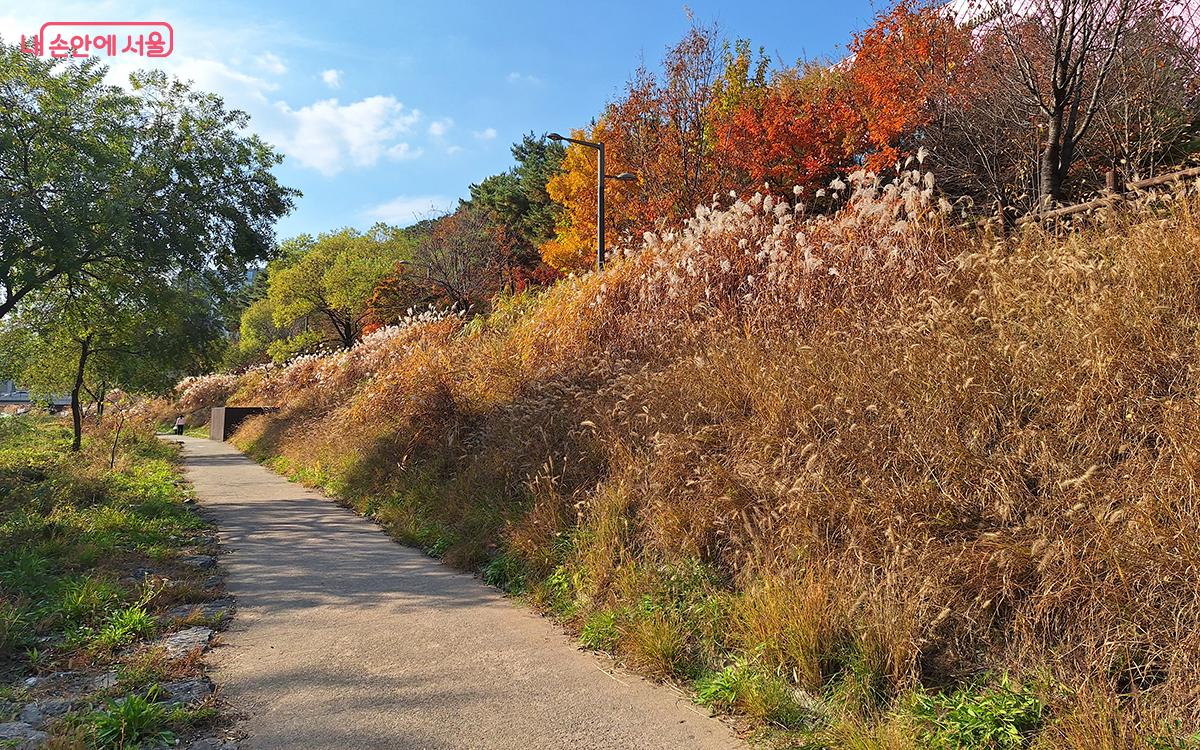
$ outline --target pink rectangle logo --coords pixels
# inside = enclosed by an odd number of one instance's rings
[[[42,25],[38,34],[32,37],[21,36],[20,52],[42,57],[84,59],[92,57],[110,57],[127,54],[150,58],[170,57],[174,49],[174,33],[172,25],[163,21],[133,21],[129,22],[47,22]]]

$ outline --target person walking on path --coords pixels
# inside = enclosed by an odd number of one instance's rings
[[[186,424],[184,416],[181,414],[177,416],[177,417],[174,423],[174,434],[183,436]]]

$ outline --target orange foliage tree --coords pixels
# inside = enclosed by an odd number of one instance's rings
[[[789,191],[794,186],[810,187],[829,180],[833,173],[851,165],[861,138],[858,120],[848,110],[844,76],[839,72],[813,66],[799,75],[790,73],[778,76],[771,86],[753,96],[743,96],[738,104],[723,111],[715,120],[714,160],[721,165],[729,187],[745,192],[766,188],[778,193]]]
[[[767,62],[760,49],[757,59],[745,39],[721,47],[715,27],[697,25],[665,55],[661,77],[639,67],[619,99],[609,104],[600,120],[588,132],[578,131],[576,136],[605,142],[610,172],[631,171],[640,177],[637,186],[611,185],[606,241],[613,247],[662,223],[677,224],[730,188],[743,193],[767,187],[774,192],[789,192],[794,185],[811,187],[860,163],[880,171],[917,146],[921,129],[932,120],[938,103],[954,94],[971,44],[970,32],[957,26],[951,17],[921,0],[902,0],[853,41],[850,60],[838,65],[812,65],[779,71],[768,80]],[[551,198],[565,207],[554,238],[541,247],[544,262],[559,271],[583,270],[593,263],[596,240],[596,163],[594,151],[572,145],[559,173],[546,185]]]
[[[914,137],[935,115],[938,103],[955,95],[960,85],[958,75],[971,50],[971,30],[958,25],[942,6],[915,0],[902,0],[889,11],[881,14],[870,28],[855,37],[851,45],[852,60],[848,70],[849,85],[844,91],[852,98],[845,110],[860,118],[864,133],[862,148],[866,166],[879,171],[915,149]]]
[[[687,217],[721,187],[711,156],[711,127],[709,107],[715,82],[721,67],[716,28],[696,25],[665,57],[661,79],[642,67],[635,72],[620,100],[610,103],[597,124],[580,137],[605,142],[608,172],[630,171],[639,177],[636,185],[610,183],[607,196],[606,239],[613,247],[654,227],[660,219],[673,223]],[[551,179],[546,191],[565,208],[555,238],[541,246],[544,262],[561,271],[585,269],[594,259],[596,228],[595,208],[596,164],[594,151],[572,145],[562,165],[563,173]]]

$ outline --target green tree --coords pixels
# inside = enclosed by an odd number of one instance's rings
[[[413,241],[401,230],[383,225],[377,225],[364,234],[350,228],[313,237],[302,235],[284,242],[280,249],[281,257],[268,265],[268,302],[274,327],[287,330],[303,322],[306,331],[329,330],[331,342],[349,348],[359,339],[370,310],[369,304],[378,283],[390,274],[398,264],[410,262]],[[243,331],[256,336],[263,329],[261,317],[263,307],[251,306],[243,316]]]
[[[34,57],[0,42],[0,319],[15,309],[30,293],[59,280],[71,283],[112,272],[112,267],[136,267],[150,273],[180,273],[206,270],[232,281],[240,276],[249,262],[268,257],[274,245],[274,221],[291,210],[297,191],[279,185],[271,170],[282,158],[256,136],[247,134],[248,115],[227,109],[216,95],[198,92],[158,71],[131,75],[131,92],[103,83],[106,70],[93,60],[80,63]]]
[[[81,446],[84,399],[90,396],[100,415],[104,398],[114,388],[137,392],[160,392],[168,389],[184,375],[207,371],[218,360],[225,341],[218,301],[222,295],[211,284],[218,279],[202,275],[168,278],[136,274],[100,278],[69,284],[60,279],[29,295],[0,332],[0,350],[8,349],[20,353],[13,374],[36,394],[47,395],[70,392],[74,434],[73,451]]]
[[[511,238],[516,261],[529,268],[537,265],[540,260],[539,247],[553,236],[561,207],[551,199],[546,189],[547,182],[560,171],[566,148],[561,144],[529,133],[511,148],[517,165],[506,172],[486,178],[481,182],[470,186],[470,206],[487,211],[492,221],[505,227],[507,235]]]
[[[294,332],[291,327],[281,327],[274,323],[274,306],[269,298],[263,297],[252,302],[242,311],[240,322],[236,362],[252,361],[267,352],[272,343],[290,337]]]

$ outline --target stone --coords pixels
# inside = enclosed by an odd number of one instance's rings
[[[206,578],[203,584],[205,588],[218,588],[222,586],[224,581],[221,575],[213,575]]]
[[[198,677],[166,683],[159,686],[168,694],[164,702],[168,705],[191,705],[203,701],[213,693],[213,685],[207,677]]]
[[[159,643],[166,651],[170,658],[180,658],[198,650],[206,648],[213,632],[211,628],[200,626],[195,626],[177,632],[163,638]]]
[[[20,721],[0,723],[0,743],[4,743],[5,747],[17,750],[32,750],[43,746],[48,738],[48,733],[36,729],[26,722]]]
[[[187,746],[187,750],[238,750],[236,743],[218,738],[209,737],[196,740]]]
[[[93,687],[98,690],[105,690],[116,686],[118,679],[116,671],[108,671],[93,678]]]
[[[19,721],[30,725],[39,727],[44,724],[45,718],[36,703],[31,703],[23,706],[20,710],[17,717]]]
[[[68,713],[74,707],[74,701],[67,699],[48,699],[27,704],[20,710],[19,720],[30,725],[35,728],[43,728],[48,721]]]
[[[202,570],[209,570],[216,567],[217,561],[215,557],[210,555],[197,554],[199,555],[190,555],[179,558],[178,562],[182,564],[198,568]]]
[[[177,605],[164,613],[167,619],[181,620],[193,617],[200,617],[207,621],[214,621],[223,622],[228,620],[232,614],[234,603],[233,599],[227,597],[211,601]]]

